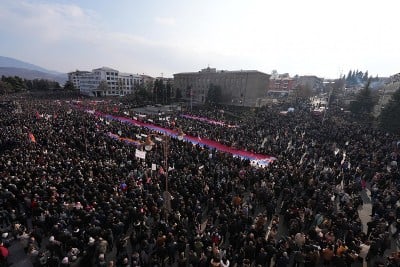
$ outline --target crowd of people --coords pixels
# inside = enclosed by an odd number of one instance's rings
[[[356,266],[365,261],[371,266],[399,266],[399,255],[390,253],[399,235],[400,223],[399,180],[398,161],[399,137],[382,131],[367,123],[358,123],[350,114],[338,109],[330,109],[328,116],[314,116],[306,102],[292,106],[266,107],[258,108],[200,107],[171,114],[140,115],[135,113],[134,106],[118,104],[117,100],[63,99],[34,98],[27,95],[15,95],[2,99],[0,107],[2,116],[0,120],[0,222],[2,241],[0,249],[2,267],[11,264],[8,248],[18,241],[34,266],[269,266]],[[275,157],[275,161],[264,167],[254,166],[250,162],[219,151],[173,138],[154,142],[154,148],[146,153],[145,159],[136,157],[136,149],[141,150],[146,136],[158,135],[145,128],[119,120],[112,120],[103,114],[146,120],[165,128],[178,129],[188,135],[215,140],[226,145]],[[371,191],[372,211],[368,229],[364,229],[358,211],[368,190]],[[228,127],[182,116],[188,114],[220,121],[236,127]],[[138,146],[111,138],[108,133],[115,133],[122,137],[140,141]],[[281,113],[289,107],[295,108],[289,112]]]

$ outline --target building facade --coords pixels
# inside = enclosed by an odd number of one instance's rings
[[[269,98],[275,99],[286,98],[292,93],[295,88],[296,84],[296,78],[290,77],[288,73],[283,74],[279,74],[275,71],[271,74],[271,76],[268,89],[267,96]]]
[[[269,91],[291,91],[295,88],[296,82],[297,81],[293,78],[289,77],[278,77],[280,78],[271,79],[269,85]]]
[[[128,95],[134,93],[135,88],[142,82],[142,76],[128,73],[122,73],[117,70],[105,67],[101,67],[103,68],[94,69],[90,72],[85,72],[79,71],[68,73],[69,78],[71,82],[73,82],[75,87],[79,89],[81,94],[89,96],[121,96]]]
[[[198,72],[191,72],[174,74],[174,87],[175,91],[180,90],[184,99],[192,101],[196,103],[204,103],[206,100],[207,94],[211,84],[221,87],[222,97],[222,102],[226,104],[249,106],[255,106],[259,99],[265,97],[269,82],[270,75],[254,70],[228,71],[222,70],[217,70],[209,67]]]
[[[141,82],[146,90],[149,92],[152,92],[154,87],[154,83],[156,79],[153,77],[143,74],[142,76],[141,74]]]
[[[138,75],[127,73],[119,73],[118,78],[117,89],[120,93],[118,94],[121,96],[128,95],[134,93],[135,89],[141,84],[143,80],[141,76],[142,75]]]
[[[80,76],[90,73],[89,71],[82,71],[76,70],[78,71],[68,73],[68,79],[74,86],[77,90],[80,90]]]
[[[299,76],[296,80],[295,88],[296,87],[304,87],[309,89],[313,91],[314,92],[322,92],[324,88],[323,81],[323,79],[316,76],[310,75],[306,75],[304,76]]]
[[[378,116],[386,104],[387,105],[392,98],[393,94],[400,88],[400,73],[397,73],[387,78],[383,86],[378,90],[379,98],[378,103],[375,107],[375,114]]]

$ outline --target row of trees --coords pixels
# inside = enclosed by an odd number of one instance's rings
[[[378,81],[379,78],[377,77],[373,78],[370,76],[369,75],[368,70],[364,72],[363,71],[355,70],[350,70],[347,76],[343,76],[344,81],[345,80],[347,88],[348,87],[361,86],[365,86],[368,81],[370,82],[377,81]]]
[[[159,104],[170,104],[171,102],[172,94],[173,92],[172,87],[170,82],[167,82],[166,85],[162,79],[157,79],[154,81],[153,88],[153,93],[152,95],[153,99],[152,99],[154,103]]]
[[[140,84],[135,87],[134,94],[126,97],[127,100],[131,102],[134,101],[137,103],[141,103],[164,104],[170,104],[174,100],[180,100],[182,97],[181,91],[177,88],[174,95],[172,86],[170,82],[165,83],[162,79],[156,79],[153,83],[147,84]]]
[[[400,111],[400,87],[392,96],[392,97],[388,104],[386,104],[384,108],[381,112],[379,116],[379,123],[381,127],[391,132],[393,132],[399,134],[400,132],[400,115],[399,117]]]
[[[378,126],[387,131],[399,134],[400,132],[400,116],[397,114],[400,114],[400,88],[393,94],[390,101],[384,106],[380,107],[381,109],[379,114],[377,118],[374,117],[373,114],[379,101],[379,96],[377,91],[371,90],[370,86],[373,79],[369,78],[366,83],[365,87],[357,93],[355,100],[351,102],[350,107],[350,111],[354,114],[357,119],[366,120],[370,122],[375,121]]]
[[[358,115],[372,115],[374,108],[378,101],[378,95],[371,90],[370,87],[371,79],[368,79],[368,80],[364,88],[356,95],[356,99],[350,103],[350,111]]]
[[[221,86],[212,84],[210,84],[206,97],[205,102],[209,105],[213,105],[220,104],[222,100],[222,90]]]
[[[69,91],[73,91],[76,90],[72,82],[68,81],[65,84],[63,88],[62,88],[58,82],[49,80],[41,79],[27,80],[17,76],[2,76],[0,82],[0,94],[18,93],[24,91],[43,91],[63,89]],[[134,95],[136,99],[145,102],[152,102],[158,104],[169,104],[173,98],[178,99],[182,98],[181,90],[177,90],[175,96],[173,96],[173,90],[170,82],[164,83],[163,79],[156,79],[150,87],[143,84],[138,85]],[[108,85],[106,81],[102,81],[98,87],[103,91],[108,91]]]
[[[0,94],[16,93],[29,90],[30,91],[40,91],[57,90],[62,88],[58,82],[49,80],[41,79],[37,79],[31,80],[23,79],[18,76],[9,76],[7,77],[3,75],[0,81]]]

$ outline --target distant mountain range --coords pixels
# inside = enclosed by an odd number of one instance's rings
[[[67,74],[49,70],[36,65],[18,60],[13,58],[0,56],[0,76],[4,75],[5,76],[18,76],[22,78],[31,80],[36,79],[42,79],[53,80],[59,82],[62,86],[67,80]]]

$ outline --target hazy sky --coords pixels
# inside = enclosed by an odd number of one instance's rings
[[[327,78],[335,78],[351,69],[368,70],[370,75],[389,76],[400,72],[400,36],[398,27],[400,23],[400,1],[344,0],[244,0],[240,1],[230,0],[144,0],[140,1],[128,0],[54,0],[44,1],[22,0],[0,0],[0,55],[11,57],[57,71],[89,70],[103,66],[115,68],[119,71],[169,77],[178,72],[196,71],[208,66],[227,70],[254,69],[267,73],[276,68],[277,72],[303,75],[312,74]]]

